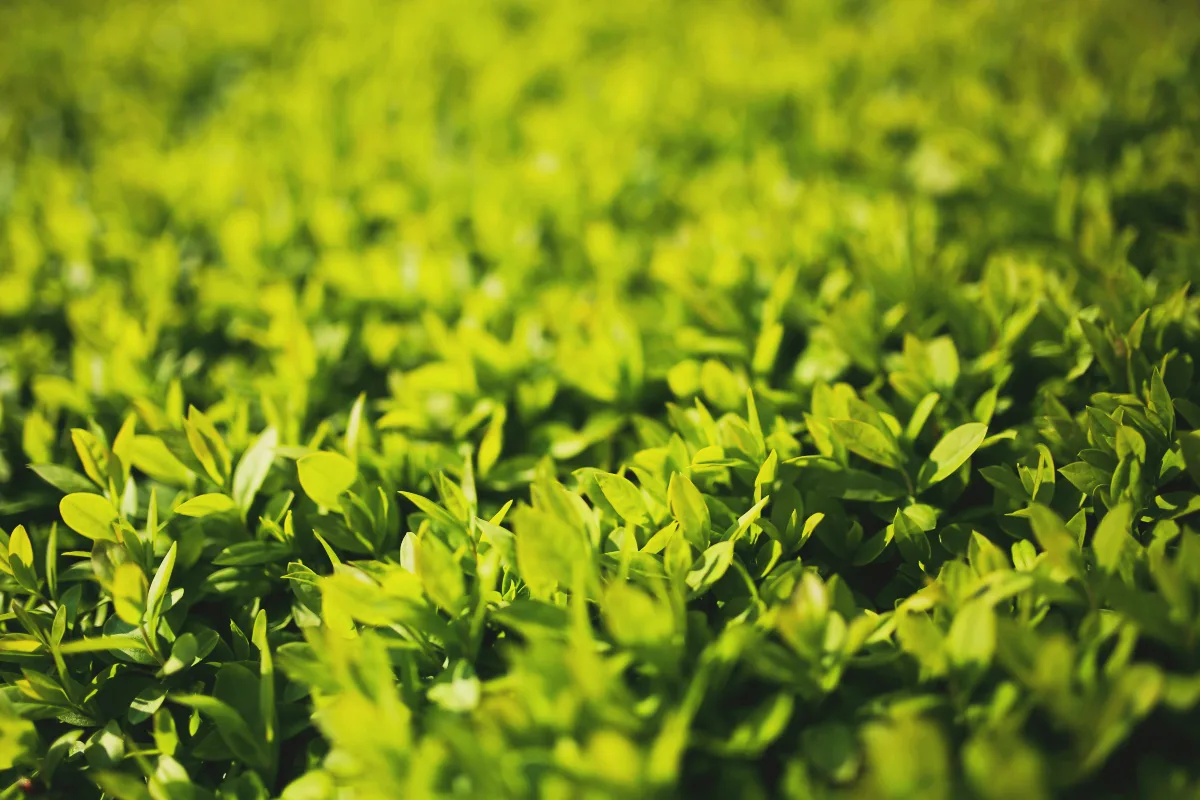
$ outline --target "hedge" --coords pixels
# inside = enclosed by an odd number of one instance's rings
[[[921,798],[1195,798],[1200,792],[1200,299],[1188,282],[1200,275],[1200,16],[1189,3],[1163,0],[616,0],[600,4],[545,0],[176,0],[170,3],[13,0],[0,6],[0,777],[0,796],[144,800],[390,800],[394,798]]]

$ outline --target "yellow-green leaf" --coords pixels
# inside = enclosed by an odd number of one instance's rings
[[[140,567],[131,562],[126,562],[118,566],[114,574],[112,587],[114,610],[121,620],[132,625],[140,625],[146,606],[147,580]]]
[[[111,524],[118,519],[118,512],[109,500],[100,495],[89,493],[74,493],[66,496],[60,501],[60,513],[66,525],[88,539],[116,541],[116,537]]]
[[[33,552],[31,543],[24,525],[18,525],[10,536],[8,550],[9,560],[16,559],[27,568],[32,567],[33,561]]]
[[[900,453],[894,441],[878,428],[864,422],[852,419],[834,419],[830,421],[834,438],[843,445],[846,449],[871,462],[889,468],[898,469],[900,465]]]
[[[987,426],[977,422],[971,422],[958,427],[951,431],[935,446],[922,470],[923,473],[921,483],[924,487],[932,486],[953,474],[970,458],[986,438]]]
[[[697,549],[702,551],[708,547],[711,525],[710,512],[702,494],[688,477],[679,472],[671,476],[668,488],[668,503],[671,513],[678,522],[684,535]]]
[[[649,521],[649,514],[640,490],[632,482],[620,475],[604,473],[596,473],[595,477],[604,496],[626,523],[634,525],[646,525]]]
[[[131,442],[126,449],[127,455],[133,466],[153,479],[176,486],[186,486],[195,478],[194,473],[183,464],[169,449],[160,437],[151,435],[138,435],[133,437]]]
[[[297,463],[300,484],[307,495],[319,505],[329,508],[338,508],[340,504],[340,495],[352,486],[357,477],[357,469],[354,463],[344,456],[331,452],[318,452],[303,457]]]
[[[427,595],[439,606],[452,614],[457,612],[465,593],[465,589],[462,571],[450,548],[436,536],[427,531],[417,537],[415,544],[415,564],[417,574]]]
[[[203,517],[235,509],[234,501],[227,495],[220,493],[208,493],[191,498],[176,508],[176,513],[193,517]]]
[[[108,467],[106,450],[96,437],[89,431],[77,428],[71,430],[71,437],[84,471],[90,479],[102,488],[107,486],[107,471]]]

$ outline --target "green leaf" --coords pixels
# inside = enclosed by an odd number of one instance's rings
[[[10,561],[14,560],[18,561],[28,569],[33,567],[34,554],[30,540],[23,525],[18,525],[10,535],[8,546],[8,554]]]
[[[1074,571],[1078,571],[1078,562],[1079,546],[1076,539],[1067,529],[1061,518],[1054,512],[1048,508],[1039,504],[1032,504],[1028,510],[1028,516],[1036,539],[1041,546],[1057,563]]]
[[[680,473],[672,473],[668,487],[668,504],[672,515],[678,522],[685,537],[693,546],[702,551],[708,547],[711,530],[711,515],[703,496],[688,477]]]
[[[117,541],[112,524],[118,519],[118,512],[109,500],[98,494],[84,493],[74,493],[66,496],[60,501],[59,510],[65,524],[84,537],[95,540]]]
[[[922,488],[927,488],[940,482],[956,472],[980,446],[986,437],[988,427],[982,423],[972,422],[958,427],[948,433],[939,441],[922,467],[919,483]]]
[[[835,439],[850,451],[875,464],[894,469],[901,469],[902,457],[896,443],[879,429],[860,420],[844,419],[832,419],[830,422]]]
[[[60,465],[50,464],[35,464],[30,467],[39,477],[65,494],[76,493],[93,493],[97,491],[95,484],[82,475],[69,468]]]
[[[162,604],[167,591],[177,558],[178,542],[173,542],[150,583],[146,600],[151,632],[157,631],[157,620],[162,608]]]
[[[230,474],[231,456],[223,438],[206,415],[193,406],[189,406],[187,418],[183,423],[189,444],[195,456],[211,477],[219,486],[224,486]]]
[[[821,458],[810,460],[806,457],[788,462],[795,464],[801,469],[801,481],[807,490],[845,500],[869,502],[880,502],[904,498],[907,493],[905,488],[890,480],[863,470],[842,467],[830,459]]]
[[[320,506],[335,509],[340,508],[340,496],[352,486],[357,478],[357,469],[353,462],[344,456],[331,452],[319,452],[305,456],[297,462],[300,484],[307,495]]]
[[[85,473],[96,485],[102,488],[108,486],[108,460],[107,449],[97,438],[94,434],[86,430],[76,428],[71,430],[71,438]]]
[[[959,666],[981,668],[990,665],[996,646],[996,619],[991,604],[978,599],[969,601],[959,608],[953,619],[947,639],[948,652],[952,661]]]
[[[172,485],[187,486],[194,480],[195,474],[173,454],[168,446],[160,437],[151,435],[134,435],[129,451],[129,457],[134,467],[156,480]]]
[[[1158,418],[1162,424],[1163,432],[1170,436],[1174,431],[1175,421],[1174,410],[1171,398],[1159,369],[1155,368],[1151,372],[1149,398],[1149,408]]]
[[[763,700],[746,717],[735,724],[725,741],[720,744],[719,752],[743,758],[755,758],[759,756],[784,733],[791,718],[795,704],[794,697],[788,693],[778,693]]]
[[[162,705],[166,698],[166,690],[163,686],[153,685],[143,690],[131,703],[127,718],[132,724],[139,724],[151,718]]]
[[[1200,429],[1182,435],[1179,439],[1179,444],[1188,472],[1196,486],[1200,489]]]
[[[462,571],[450,548],[436,536],[428,531],[417,537],[415,545],[415,560],[416,570],[427,595],[440,607],[453,615],[458,611],[465,596],[465,586]]]
[[[734,541],[726,540],[712,545],[703,552],[699,561],[687,574],[686,582],[695,597],[704,593],[723,577],[733,563],[734,551]]]
[[[332,800],[337,797],[336,783],[329,773],[322,770],[313,770],[297,778],[285,787],[279,800]]]
[[[184,633],[179,636],[173,644],[170,655],[163,665],[162,670],[163,675],[168,676],[178,673],[192,666],[195,662],[199,649],[198,639],[192,633]]]
[[[1112,474],[1106,473],[1095,466],[1084,461],[1080,461],[1066,465],[1058,470],[1066,479],[1082,493],[1090,496],[1099,486],[1106,486],[1111,482]]]
[[[627,647],[650,646],[659,644],[669,639],[674,632],[674,617],[670,608],[649,593],[625,583],[615,583],[606,590],[603,602],[603,611],[606,625],[614,640]]]
[[[478,707],[481,696],[481,683],[477,677],[463,669],[465,662],[459,662],[459,666],[452,671],[448,671],[448,679],[434,684],[428,691],[427,695],[431,701],[442,708],[452,712],[461,713],[469,712]]]
[[[174,511],[178,514],[193,517],[204,517],[229,511],[235,508],[234,501],[227,495],[219,493],[208,493],[191,498],[178,506]]]
[[[571,586],[575,568],[590,569],[591,551],[584,532],[546,512],[523,505],[512,512],[516,557],[520,574],[529,586],[535,597],[545,597],[558,585]]]
[[[230,545],[220,552],[213,560],[214,565],[221,566],[248,566],[272,563],[288,559],[293,553],[292,545],[275,542],[254,540]]]
[[[274,663],[268,635],[268,623],[266,611],[260,609],[255,617],[251,639],[252,643],[259,651],[260,670],[258,683],[259,691],[258,704],[259,716],[262,727],[263,738],[269,749],[273,763],[278,757],[276,734],[278,726],[278,709],[276,705],[274,669]]]
[[[897,546],[905,560],[914,564],[924,564],[929,562],[932,554],[931,546],[925,531],[902,510],[897,509],[893,518],[893,533]]]
[[[221,738],[238,759],[253,767],[261,769],[267,767],[269,760],[263,745],[254,734],[250,727],[235,708],[213,697],[193,694],[176,694],[169,697],[173,702],[196,709],[214,722]]]
[[[1097,565],[1105,572],[1113,573],[1119,570],[1125,561],[1141,548],[1130,532],[1133,521],[1133,507],[1128,503],[1122,503],[1108,512],[1100,522],[1092,539],[1092,548]]]
[[[91,770],[90,775],[100,789],[109,797],[119,800],[152,800],[152,796],[143,780],[131,774],[107,769]]]
[[[8,771],[20,763],[24,763],[40,746],[37,731],[33,722],[20,716],[8,696],[0,695],[0,770]]]
[[[360,446],[365,438],[362,434],[364,429],[364,414],[368,395],[364,392],[359,394],[354,403],[348,417],[343,443],[343,449],[351,460],[357,464]]]
[[[924,427],[930,415],[941,398],[937,392],[930,392],[924,396],[915,408],[905,429],[905,438],[911,442],[917,439]]]
[[[232,497],[235,505],[244,516],[252,504],[256,495],[264,483],[272,465],[278,443],[278,433],[275,428],[268,428],[259,435],[242,456],[233,474]]]
[[[843,723],[833,721],[820,723],[805,728],[801,734],[801,740],[806,759],[824,776],[836,783],[846,783],[854,779],[861,766],[861,750],[853,728]]]
[[[868,797],[922,798],[948,800],[953,796],[952,769],[947,744],[937,724],[912,713],[904,714],[898,713],[891,719],[868,722],[859,732],[867,754]]]
[[[59,652],[66,654],[73,654],[93,652],[122,651],[131,649],[146,650],[146,645],[141,640],[131,636],[119,635],[105,636],[86,638],[63,643],[58,648]]]
[[[962,757],[964,769],[978,797],[982,800],[1006,800],[1018,797],[1028,800],[1049,800],[1051,795],[1047,773],[1041,753],[1014,734],[1003,731],[982,731],[965,743]]]
[[[595,477],[604,496],[627,524],[644,526],[650,523],[649,513],[640,490],[632,482],[620,475],[604,473],[596,473]]]
[[[179,741],[173,718],[169,710],[160,708],[153,716],[153,735],[155,745],[159,751],[165,755],[172,756],[176,751]]]
[[[133,563],[127,562],[117,567],[113,580],[113,603],[116,614],[123,621],[131,625],[141,625],[146,608],[147,581],[140,567]]]
[[[498,460],[502,451],[504,442],[504,429],[507,419],[507,408],[501,404],[493,413],[491,419],[479,446],[477,456],[478,471],[481,478],[487,477]]]

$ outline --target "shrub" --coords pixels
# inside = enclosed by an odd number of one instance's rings
[[[1200,792],[1200,537],[1194,527],[1200,507],[1200,303],[1187,281],[1200,274],[1200,19],[1187,4],[1145,0],[635,2],[307,0],[284,6],[253,0],[14,4],[0,6],[0,760],[8,796],[306,800],[414,797],[1189,798]]]

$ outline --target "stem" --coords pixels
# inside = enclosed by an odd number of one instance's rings
[[[139,632],[143,641],[146,645],[152,657],[162,666],[163,660],[153,640],[149,635],[143,622],[138,627]]]

